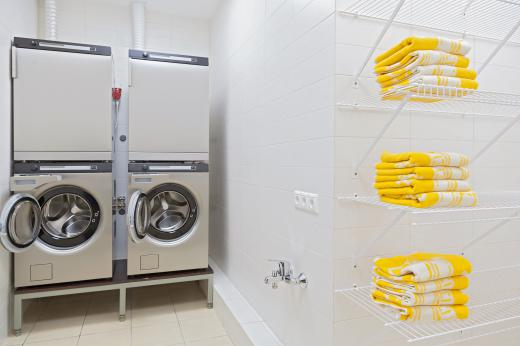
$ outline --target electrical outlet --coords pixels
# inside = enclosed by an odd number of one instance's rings
[[[319,212],[319,194],[310,193],[302,191],[294,191],[294,203],[296,208],[299,209],[318,214]]]

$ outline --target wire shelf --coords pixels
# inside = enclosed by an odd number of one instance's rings
[[[465,320],[442,321],[436,322],[409,322],[397,320],[396,316],[372,301],[371,294],[372,286],[366,286],[357,288],[341,290],[337,291],[350,299],[382,322],[387,326],[390,327],[403,336],[410,342],[415,342],[453,334],[485,327],[488,326],[520,319],[520,297],[502,300],[491,303],[469,306],[470,312],[469,318]]]
[[[459,88],[439,86],[431,86],[418,84],[414,84],[394,90],[393,95],[402,96],[409,95],[410,98],[418,97],[425,100],[440,100],[437,102],[407,102],[402,110],[408,111],[430,113],[439,113],[453,115],[492,117],[505,117],[512,118],[517,117],[520,113],[520,95],[504,93],[473,90]],[[337,107],[342,108],[357,110],[388,111],[395,111],[400,105],[402,101],[384,100],[380,99],[386,95],[379,95],[377,83],[365,83],[360,89],[355,96],[355,101],[348,103],[337,103]]]
[[[496,40],[501,40],[515,27],[520,17],[520,1],[516,0],[467,0],[463,1],[443,0],[405,0],[395,18],[395,22],[427,29],[440,30]],[[389,0],[385,1],[373,0],[359,0],[340,12],[365,17],[383,20],[390,20],[392,15],[401,0]],[[510,41],[520,43],[520,33],[515,33]]]
[[[387,210],[397,210],[407,212],[411,214],[425,214],[440,213],[469,212],[509,210],[513,210],[520,209],[520,198],[515,198],[508,194],[501,199],[496,197],[487,199],[482,197],[477,206],[471,207],[461,207],[451,208],[447,207],[437,208],[418,208],[403,206],[382,202],[378,196],[341,196],[337,199],[348,201],[389,209]],[[513,219],[517,217],[512,217],[510,218],[502,218],[505,219]]]

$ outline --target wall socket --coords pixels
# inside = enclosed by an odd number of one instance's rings
[[[294,191],[294,203],[296,208],[299,209],[318,214],[319,212],[319,194],[310,193],[302,191]]]

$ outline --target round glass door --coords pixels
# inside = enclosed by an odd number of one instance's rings
[[[171,183],[161,185],[148,192],[151,213],[150,226],[147,231],[148,234],[156,239],[168,241],[176,240],[184,236],[191,231],[194,224],[197,218],[198,208],[196,200],[191,192],[181,185]]]
[[[144,193],[140,191],[136,191],[131,195],[129,202],[129,206],[127,215],[127,219],[129,230],[130,236],[133,242],[138,242],[146,236],[146,231],[149,226],[150,222],[150,209],[149,202],[147,197]]]
[[[80,188],[69,186],[59,187],[47,191],[40,197],[39,201],[41,208],[42,219],[40,239],[50,246],[58,248],[71,248],[82,244],[89,240],[95,233],[99,225],[101,212],[98,204],[92,195]]]
[[[20,252],[32,244],[37,238],[40,230],[41,220],[41,216],[40,207],[37,200],[32,196],[28,194],[15,194],[8,199],[0,215],[0,222],[1,226],[0,233],[0,240],[3,246],[9,251],[15,253]]]

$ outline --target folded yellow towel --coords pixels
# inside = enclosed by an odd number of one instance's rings
[[[411,195],[381,195],[381,201],[388,203],[417,208],[442,207],[472,207],[476,205],[478,201],[477,194],[472,191],[468,192],[434,192]]]
[[[378,182],[392,181],[416,179],[419,180],[466,180],[469,176],[469,169],[465,167],[456,168],[458,167],[411,167],[413,168],[391,169],[380,169],[376,170],[376,174],[375,181]]]
[[[423,282],[397,282],[381,277],[373,277],[373,283],[377,286],[399,293],[429,293],[444,290],[459,290],[466,289],[469,285],[469,279],[465,276],[462,275]]]
[[[380,195],[405,195],[432,192],[445,192],[456,191],[461,192],[470,191],[471,187],[467,181],[459,180],[402,180],[398,181],[381,182],[373,184]]]
[[[377,288],[373,290],[372,295],[375,298],[391,302],[401,306],[413,306],[436,305],[457,305],[466,304],[469,299],[470,298],[459,290],[445,290],[422,294],[418,294],[409,292],[399,293],[377,287]]]
[[[469,66],[469,59],[463,56],[450,54],[448,53],[431,50],[421,50],[412,52],[403,57],[401,60],[391,65],[386,65],[378,64],[375,68],[375,73],[379,75],[404,69],[408,71],[420,66],[431,65],[445,65],[466,68]]]
[[[374,272],[377,276],[398,282],[422,282],[462,275],[470,273],[472,269],[471,263],[465,258],[459,255],[430,253],[417,252],[404,256],[398,256],[386,258],[374,258]]]
[[[463,154],[452,152],[411,152],[393,153],[385,151],[381,155],[381,163],[376,164],[376,169],[395,169],[417,167],[434,167],[438,166],[453,167],[463,167],[469,165],[469,157]]]
[[[429,75],[434,76],[434,75],[450,77],[455,77],[473,80],[476,79],[477,73],[475,70],[444,65],[430,65],[426,66],[419,66],[411,70],[401,69],[397,71],[377,76],[377,81],[383,86],[389,86],[385,83],[393,82],[389,85],[402,81],[403,81],[415,76],[424,76]]]
[[[454,40],[436,37],[408,37],[390,49],[375,58],[376,66],[386,66],[394,64],[404,58],[408,54],[415,51],[424,50],[428,50],[441,51],[457,55],[465,55],[470,51],[471,47],[468,42],[461,40]]]
[[[433,86],[444,86],[456,88],[470,89],[474,90],[478,89],[478,82],[475,80],[466,79],[455,77],[433,76],[416,76],[404,81],[381,88],[381,93],[385,95],[391,93],[401,93],[403,87],[410,85]],[[453,95],[449,94],[445,96],[456,96],[456,91],[448,90],[448,92],[452,92]],[[442,96],[444,95],[437,95],[437,92],[435,92],[434,96]]]
[[[405,307],[377,298],[373,298],[374,302],[382,305],[391,310],[391,312],[395,312],[395,318],[400,320],[417,321],[442,321],[468,318],[469,314],[469,310],[467,306],[463,305],[441,306],[425,306]]]

